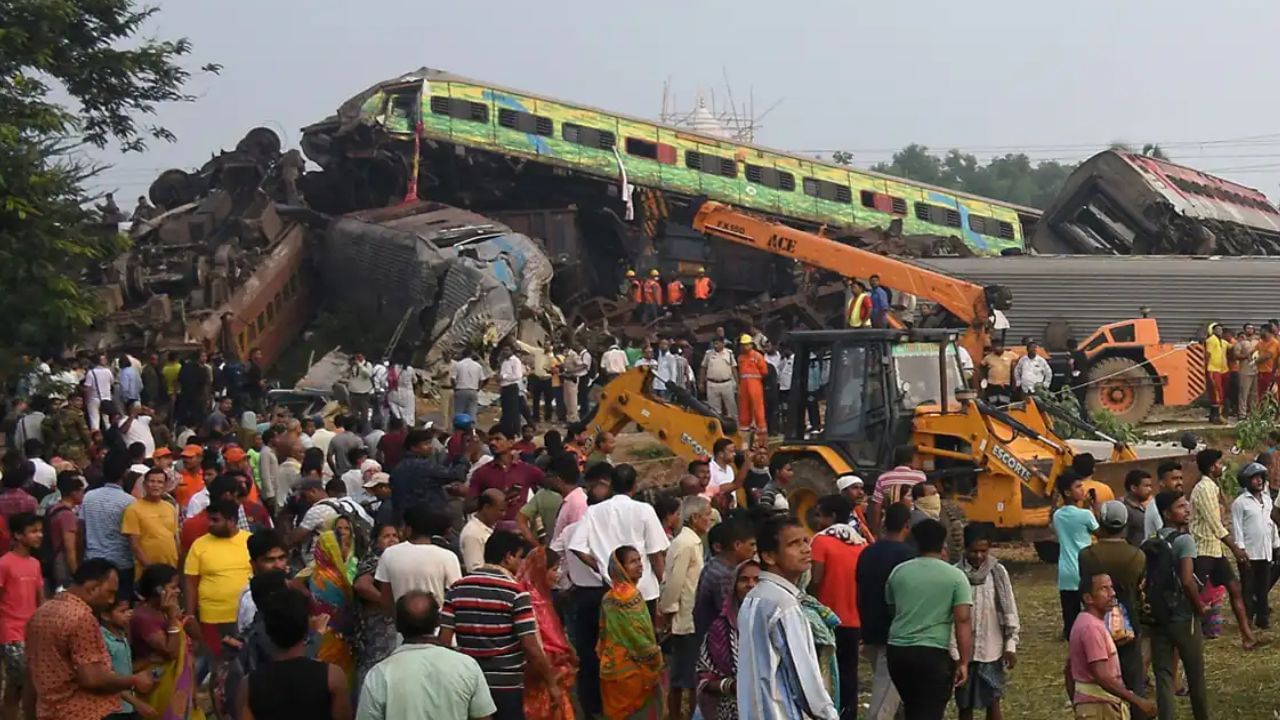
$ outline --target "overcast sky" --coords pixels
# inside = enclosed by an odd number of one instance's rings
[[[814,153],[849,149],[859,165],[870,165],[911,141],[986,155],[1021,150],[1035,157],[1077,161],[1117,140],[1132,143],[1160,142],[1174,159],[1255,187],[1280,199],[1280,101],[1274,88],[1280,3],[1078,0],[1068,3],[993,0],[971,3],[918,0],[908,3],[790,0],[600,2],[588,0],[458,2],[395,0],[357,2],[330,0],[166,1],[152,29],[159,38],[189,37],[196,49],[188,64],[220,63],[222,75],[196,77],[189,87],[196,102],[161,107],[157,118],[179,136],[175,144],[155,143],[145,155],[103,154],[114,167],[101,178],[100,190],[116,190],[126,211],[163,168],[196,166],[258,124],[275,127],[289,146],[297,146],[300,127],[330,114],[341,102],[373,83],[425,65],[524,90],[656,119],[667,79],[681,104],[691,108],[699,90],[723,98],[726,71],[739,102],[753,90],[757,114],[778,100],[756,137],[762,145]]]

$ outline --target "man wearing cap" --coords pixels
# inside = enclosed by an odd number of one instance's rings
[[[1127,542],[1126,531],[1129,521],[1129,511],[1122,501],[1110,500],[1101,505],[1099,510],[1097,542],[1082,549],[1078,554],[1079,577],[1083,579],[1103,574],[1108,575],[1113,583],[1117,604],[1131,625],[1134,636],[1131,641],[1116,646],[1124,685],[1136,695],[1145,697],[1146,675],[1141,646],[1141,624],[1139,620],[1141,594],[1147,562],[1143,552]],[[1146,717],[1132,704],[1130,710],[1134,718]]]
[[[203,448],[198,445],[190,444],[183,447],[180,455],[181,465],[177,484],[172,493],[180,508],[185,508],[195,494],[204,489],[205,486],[202,467],[203,453]]]
[[[875,539],[865,515],[866,497],[864,481],[861,477],[851,474],[840,476],[836,482],[837,490],[851,502],[852,512],[850,522],[860,534],[869,542],[874,542]]]
[[[1269,629],[1269,608],[1268,593],[1273,583],[1271,565],[1276,548],[1280,546],[1280,536],[1273,518],[1273,502],[1267,487],[1267,470],[1261,463],[1253,462],[1243,467],[1237,475],[1242,490],[1231,506],[1232,527],[1239,543],[1247,556],[1247,561],[1239,561],[1240,574],[1244,581],[1246,605],[1255,626],[1260,629]]]
[[[394,526],[398,524],[390,500],[391,495],[390,480],[390,474],[383,472],[377,471],[370,474],[362,485],[365,492],[372,499],[365,504],[366,511],[374,518],[374,528],[385,524]]]
[[[735,394],[735,388],[737,381],[737,363],[732,352],[726,346],[726,339],[717,335],[713,341],[712,349],[704,354],[701,365],[700,379],[704,396],[712,411],[726,418],[731,418],[738,409]]]

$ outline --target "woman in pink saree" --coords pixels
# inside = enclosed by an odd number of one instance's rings
[[[545,547],[538,547],[526,557],[518,578],[530,593],[543,651],[557,674],[557,681],[566,699],[570,697],[577,673],[578,659],[566,636],[562,623],[553,605],[552,592],[560,573],[560,557]],[[527,720],[574,720],[575,714],[571,702],[553,703],[542,679],[534,673],[526,671],[524,709]]]

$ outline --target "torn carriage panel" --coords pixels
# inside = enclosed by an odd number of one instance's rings
[[[1070,176],[1037,225],[1031,244],[1037,252],[1048,254],[1085,254],[1280,255],[1280,212],[1260,191],[1181,165],[1153,157],[1109,149],[1082,163]]]
[[[424,367],[443,367],[442,362],[468,347],[491,346],[512,333],[522,318],[535,318],[552,329],[563,326],[563,318],[547,296],[553,272],[551,262],[536,241],[484,216],[438,203],[418,202],[335,218],[323,235],[319,266],[326,287],[358,287],[363,291],[343,294],[340,301],[375,321],[398,321],[406,311],[417,316],[404,340],[428,347]]]

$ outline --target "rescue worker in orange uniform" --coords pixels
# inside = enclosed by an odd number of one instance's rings
[[[663,305],[663,292],[658,269],[650,270],[650,277],[643,283],[642,292],[643,309],[642,318],[644,322],[649,323],[656,322],[662,314],[661,309]]]
[[[635,304],[632,311],[632,320],[636,321],[640,320],[642,307],[642,286],[640,280],[636,277],[636,273],[634,269],[628,269],[625,274],[625,278],[620,288],[619,295],[621,299],[629,300]]]
[[[744,333],[739,340],[741,352],[737,359],[739,383],[738,393],[739,407],[739,423],[744,432],[749,428],[758,431],[767,433],[766,409],[764,391],[764,383],[768,373],[767,361],[762,353],[755,349],[752,336]]]
[[[698,312],[705,312],[715,288],[714,282],[707,276],[705,267],[699,267],[698,271],[698,275],[694,282],[693,299],[694,310]]]
[[[680,278],[676,276],[667,284],[666,293],[666,298],[668,310],[674,315],[680,311],[684,302],[685,292],[685,287]]]

